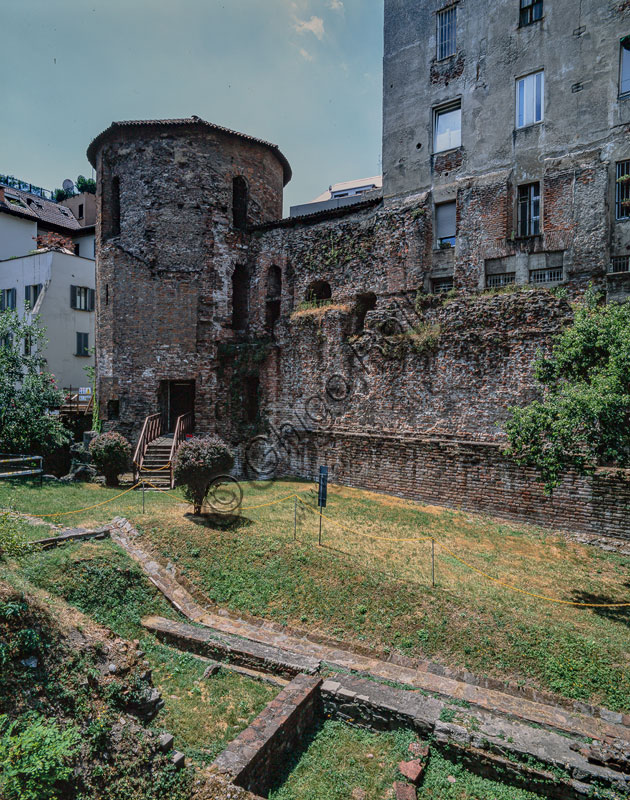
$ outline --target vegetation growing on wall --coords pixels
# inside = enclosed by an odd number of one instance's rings
[[[583,474],[592,473],[597,466],[604,465],[623,468],[630,465],[630,304],[599,306],[599,295],[591,290],[576,311],[573,325],[558,336],[550,357],[540,356],[535,365],[535,376],[544,394],[542,399],[522,408],[513,407],[506,427],[509,443],[508,451],[519,464],[536,466],[549,492],[559,483],[564,470],[572,468]]]

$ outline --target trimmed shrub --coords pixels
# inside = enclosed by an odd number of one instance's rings
[[[227,444],[214,435],[203,437],[194,437],[182,443],[177,452],[174,465],[174,474],[176,482],[184,486],[184,496],[194,505],[194,514],[200,514],[204,502],[208,494],[212,480],[222,474],[229,472],[234,464],[234,457]]]
[[[129,467],[131,456],[131,445],[122,435],[116,432],[108,432],[95,437],[91,442],[89,448],[92,459],[96,467],[105,477],[107,486],[119,486],[118,475]]]

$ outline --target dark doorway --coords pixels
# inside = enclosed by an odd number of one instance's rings
[[[187,381],[167,381],[166,406],[165,410],[168,421],[168,431],[174,433],[178,417],[188,413],[194,413],[195,389],[195,380],[189,380]]]

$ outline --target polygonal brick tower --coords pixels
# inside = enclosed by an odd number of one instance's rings
[[[215,430],[217,345],[238,338],[239,331],[246,326],[249,308],[248,228],[281,217],[283,188],[291,177],[290,164],[275,145],[192,117],[185,119],[115,122],[90,144],[87,155],[98,176],[96,241],[97,285],[96,377],[101,417],[106,428],[114,426],[130,436],[137,436],[148,414],[161,414],[166,428],[172,431],[177,417],[192,411],[197,432]]]

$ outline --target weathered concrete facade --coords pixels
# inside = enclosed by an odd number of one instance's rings
[[[97,379],[104,423],[136,438],[147,415],[161,412],[171,424],[183,410],[194,411],[197,432],[216,431],[235,446],[241,472],[260,477],[285,473],[312,477],[319,463],[330,462],[332,480],[559,527],[629,536],[630,489],[625,478],[608,474],[589,481],[570,475],[550,500],[533,473],[518,469],[501,454],[502,429],[510,407],[536,397],[531,364],[572,317],[567,297],[579,295],[589,283],[606,288],[610,299],[624,298],[630,273],[606,274],[613,254],[630,252],[630,220],[617,220],[617,162],[630,160],[626,99],[613,95],[619,60],[619,32],[630,33],[630,5],[584,2],[575,30],[561,32],[563,22],[573,18],[566,0],[532,0],[542,18],[518,29],[518,2],[502,0],[490,16],[479,0],[463,0],[445,9],[457,15],[457,37],[454,55],[435,61],[436,0],[418,3],[386,0],[384,198],[304,217],[281,219],[282,188],[292,173],[276,146],[194,119],[114,124],[93,142],[88,153],[98,176],[97,267]],[[518,77],[532,70],[545,72],[544,120],[515,129]],[[460,102],[462,146],[432,153],[436,105]],[[527,213],[535,211],[538,232],[521,236],[523,185],[540,187],[535,204],[530,193]],[[445,219],[456,228],[436,246]],[[589,63],[591,77],[571,92]]]
[[[521,4],[512,0],[496,0],[490,8],[484,0],[427,1],[385,0],[385,20],[383,177],[386,202],[417,191],[432,191],[434,206],[450,201],[457,202],[457,236],[453,250],[441,254],[435,235],[431,279],[438,282],[445,275],[453,276],[455,287],[484,288],[490,275],[511,274],[517,284],[547,277],[537,270],[562,268],[560,281],[606,285],[606,271],[627,272],[627,265],[617,259],[630,253],[630,224],[627,211],[621,221],[616,213],[617,165],[629,159],[630,93],[624,91],[620,69],[623,37],[630,35],[630,8],[620,0],[587,1],[549,0],[535,4],[538,18],[524,25],[519,15]],[[519,228],[518,190],[531,184],[539,184],[540,232],[523,236]],[[537,74],[543,75],[539,114],[519,124],[519,80]],[[438,116],[453,105],[460,110],[460,136],[447,149],[438,138]],[[630,287],[630,276],[616,274],[608,280],[610,295],[623,296]],[[454,14],[446,48],[440,48],[440,25],[445,13]]]

